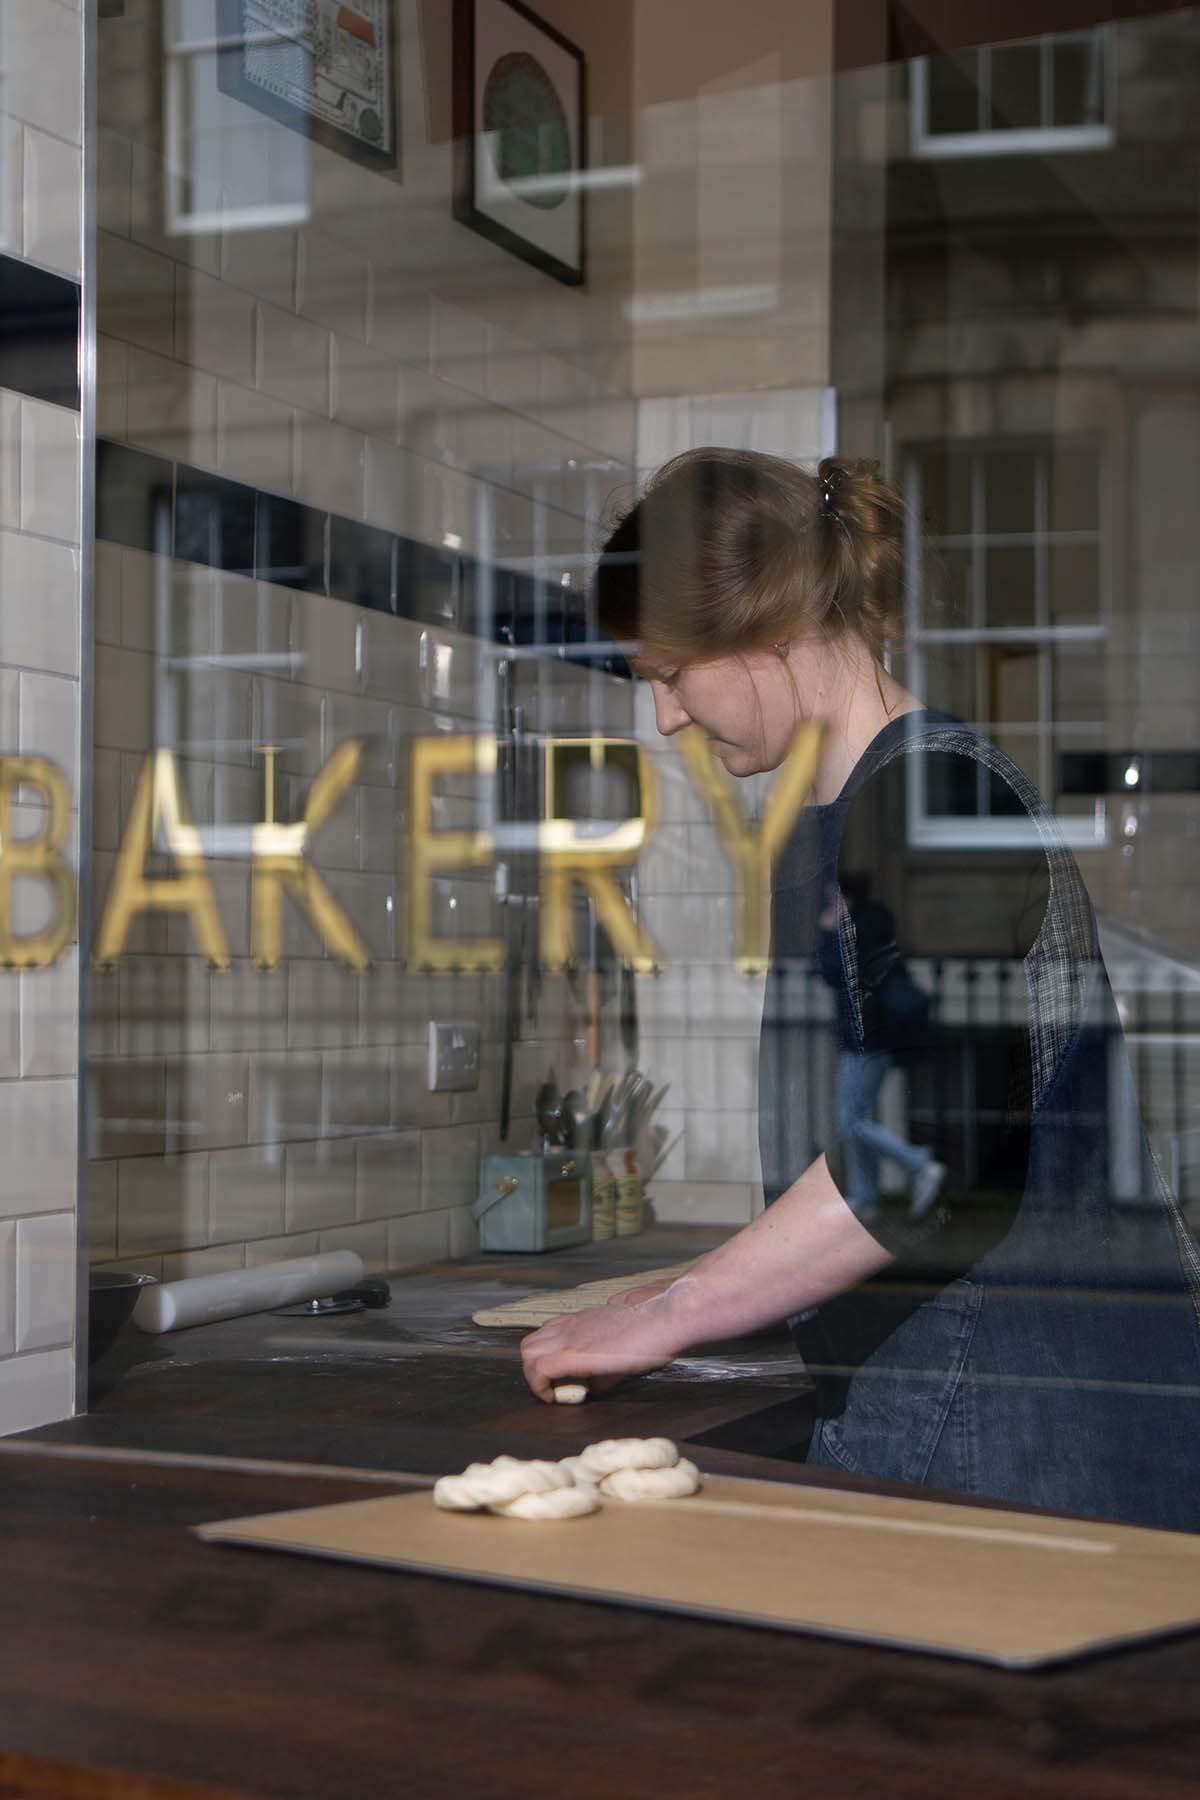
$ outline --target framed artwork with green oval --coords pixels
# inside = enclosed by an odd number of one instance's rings
[[[567,284],[583,284],[586,264],[584,177],[587,166],[584,56],[580,49],[518,0],[455,0],[454,51],[456,173],[453,216],[485,237]]]

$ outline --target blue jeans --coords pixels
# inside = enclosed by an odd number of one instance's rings
[[[883,1156],[899,1165],[910,1182],[931,1159],[934,1152],[928,1147],[915,1147],[874,1120],[874,1113],[883,1081],[895,1059],[886,1052],[863,1053],[841,1050],[838,1068],[838,1104],[840,1133],[845,1149],[849,1191],[845,1198],[855,1214],[866,1221],[876,1214],[879,1206],[878,1161]]]

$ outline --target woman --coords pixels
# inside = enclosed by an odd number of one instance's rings
[[[523,1341],[526,1379],[543,1400],[563,1377],[609,1380],[658,1368],[691,1347],[790,1320],[818,1389],[809,1461],[851,1472],[1164,1527],[1200,1530],[1200,1258],[1148,1149],[1085,888],[1036,789],[993,744],[951,718],[928,710],[882,667],[881,651],[902,629],[903,507],[868,464],[824,460],[815,477],[783,460],[745,452],[699,449],[669,463],[609,539],[597,572],[600,615],[614,638],[637,641],[636,671],[651,684],[661,733],[697,724],[735,777],[777,768],[800,722],[819,719],[825,732],[811,800],[772,872],[772,955],[761,1042],[759,1110],[766,1210],[680,1279],[551,1323]],[[977,1056],[979,1119],[997,1121],[982,1172],[939,1141],[950,1175],[938,1205],[923,1222],[861,1219],[847,1203],[843,1151],[831,1127],[818,1155],[799,1099],[817,1056],[811,1031],[798,1029],[795,971],[812,966],[828,884],[865,866],[905,799],[914,757],[922,761],[930,794],[985,776],[1007,809],[1034,821],[1033,843],[998,925],[1025,974],[1004,1055]],[[849,912],[837,904],[843,993],[864,1057],[878,1051],[885,968],[860,968]],[[963,1188],[989,1195],[981,1220],[971,1221]],[[1111,1144],[1125,1144],[1120,1184],[1113,1183]],[[905,898],[883,890],[881,899],[902,918]]]

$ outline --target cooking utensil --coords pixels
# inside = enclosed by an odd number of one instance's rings
[[[563,1119],[562,1105],[553,1077],[549,1076],[539,1089],[535,1098],[535,1115],[545,1146],[560,1143],[559,1132]]]
[[[514,870],[510,847],[502,868],[502,900],[505,950],[504,965],[505,992],[503,1049],[499,1101],[499,1136],[502,1142],[507,1138],[510,1118],[514,1044],[517,1033],[519,1009],[519,968],[518,923],[513,912]],[[499,729],[495,774],[497,819],[511,827],[517,815],[516,716],[513,700],[514,665],[511,659],[502,659],[497,668],[496,716]]]
[[[577,1147],[581,1146],[586,1142],[591,1116],[582,1094],[577,1090],[570,1090],[563,1097],[563,1112],[570,1131],[569,1143]]]
[[[666,1160],[681,1140],[684,1133],[679,1132],[674,1139],[656,1154],[653,1161],[643,1174],[642,1179],[644,1184],[649,1181]],[[664,1131],[663,1135],[664,1141],[667,1135]]]
[[[112,1345],[131,1316],[142,1288],[154,1284],[155,1277],[145,1274],[122,1271],[97,1271],[92,1273],[89,1284],[88,1363],[95,1363]]]
[[[506,1141],[510,1122],[514,1045],[528,991],[536,982],[536,956],[532,954],[538,898],[538,860],[535,838],[531,849],[530,837],[539,815],[539,761],[536,737],[525,730],[524,710],[514,703],[515,666],[512,658],[503,658],[497,666],[496,715],[498,728],[495,783],[498,859],[498,892],[503,908],[505,997],[503,1051],[499,1104],[499,1137]]]
[[[275,1317],[325,1316],[386,1307],[390,1304],[390,1289],[387,1282],[379,1278],[368,1278],[352,1287],[321,1298],[316,1298],[287,1307],[273,1309]]]

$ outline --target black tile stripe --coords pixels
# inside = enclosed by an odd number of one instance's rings
[[[1183,749],[1164,750],[1060,751],[1057,760],[1057,791],[1062,795],[1095,796],[1121,793],[1134,800],[1149,794],[1200,793],[1200,751]],[[1131,784],[1126,777],[1131,767],[1137,771],[1137,780]]]
[[[556,585],[332,514],[103,438],[97,442],[96,534],[99,539],[196,562],[506,643],[542,649],[548,654],[624,675],[629,669],[610,643],[590,628],[583,600]],[[80,326],[80,284],[0,253],[0,387],[79,410],[78,350]]]
[[[116,442],[98,439],[96,453],[96,486],[95,507],[97,536],[129,547],[169,553],[173,543],[174,467],[169,461]]]
[[[619,673],[629,672],[610,642],[590,629],[583,600],[556,585],[324,511],[103,438],[97,444],[96,537],[290,587],[505,643],[545,650],[546,654]]]
[[[80,284],[9,255],[0,254],[0,386],[52,403],[80,409],[78,351],[80,332]]]

